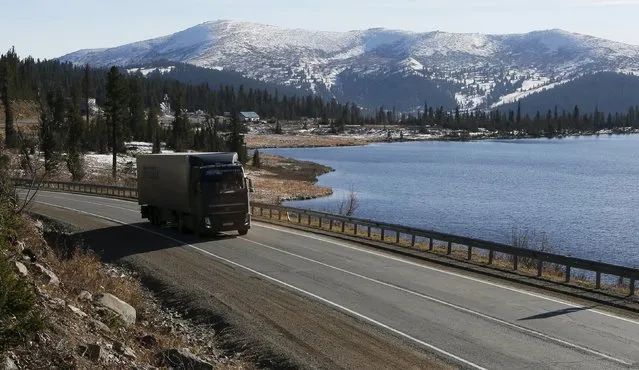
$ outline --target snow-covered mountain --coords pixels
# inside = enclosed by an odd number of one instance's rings
[[[212,69],[237,71],[247,77],[282,85],[287,85],[371,107],[383,105],[389,108],[394,105],[403,110],[419,109],[427,98],[429,105],[453,106],[458,104],[463,108],[489,108],[515,101],[530,94],[552,88],[589,73],[605,71],[639,74],[639,47],[559,30],[551,30],[509,35],[461,34],[439,32],[418,33],[380,28],[346,32],[327,32],[298,29],[284,29],[268,25],[224,20],[204,23],[172,35],[107,49],[80,50],[58,59],[79,64],[89,63],[95,66],[126,65],[141,65],[159,60],[183,62]]]

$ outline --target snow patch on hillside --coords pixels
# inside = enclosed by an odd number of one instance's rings
[[[173,66],[167,66],[169,67],[157,68],[135,68],[127,69],[128,74],[134,74],[139,72],[146,77],[149,74],[153,72],[158,71],[162,74],[168,73],[174,70],[176,68]]]
[[[500,97],[499,100],[491,105],[491,108],[495,108],[501,105],[512,103],[531,95],[545,90],[549,90],[555,87],[566,83],[571,80],[563,80],[565,81],[556,82],[545,85],[542,85],[532,89],[524,91],[520,90]]]

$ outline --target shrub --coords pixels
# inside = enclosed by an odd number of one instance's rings
[[[44,320],[35,312],[36,296],[34,290],[27,282],[18,278],[6,257],[0,255],[0,350],[16,344],[24,340],[34,333],[41,330],[44,326]]]

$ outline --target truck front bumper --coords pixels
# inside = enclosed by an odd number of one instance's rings
[[[218,231],[228,231],[244,229],[250,229],[251,219],[251,215],[247,214],[229,215],[227,214],[222,216],[220,215],[209,215],[204,217],[204,225],[207,230]]]

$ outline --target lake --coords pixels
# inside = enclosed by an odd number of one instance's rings
[[[639,268],[639,149],[639,136],[606,136],[596,137],[573,137],[561,139],[541,139],[458,142],[420,142],[377,144],[359,147],[285,149],[266,149],[262,151],[302,160],[309,160],[333,167],[335,171],[320,177],[318,185],[333,187],[335,194],[330,197],[304,201],[286,202],[287,206],[334,211],[352,188],[356,192],[360,205],[355,214],[359,217],[500,242],[510,243],[513,228],[546,235],[553,247],[553,252]]]

